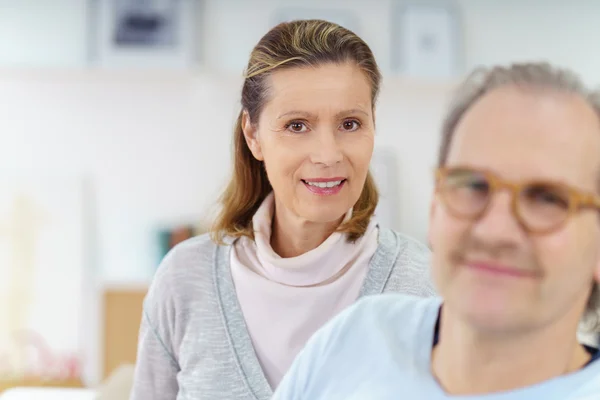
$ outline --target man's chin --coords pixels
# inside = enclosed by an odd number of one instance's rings
[[[530,318],[525,318],[523,310],[521,308],[510,295],[502,296],[495,295],[475,294],[469,296],[468,293],[463,293],[458,301],[453,302],[458,309],[457,311],[465,321],[471,326],[477,328],[477,330],[497,333],[508,332],[524,328]]]

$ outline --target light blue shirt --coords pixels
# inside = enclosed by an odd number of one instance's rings
[[[441,301],[436,298],[423,299],[399,294],[367,297],[340,314],[327,324],[312,337],[297,358],[275,393],[274,400],[465,400],[600,400],[600,360],[595,360],[579,371],[519,390],[476,396],[451,396],[446,394],[431,373],[431,354]]]

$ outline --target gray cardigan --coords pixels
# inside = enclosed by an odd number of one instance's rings
[[[206,234],[180,244],[167,255],[161,264],[145,299],[139,339],[138,355],[131,400],[269,400],[273,394],[256,357],[236,294],[229,266],[231,245],[221,246],[214,244]],[[370,262],[368,273],[361,290],[360,297],[385,292],[399,292],[422,296],[434,295],[429,272],[429,249],[416,241],[390,230],[380,229],[377,250]]]

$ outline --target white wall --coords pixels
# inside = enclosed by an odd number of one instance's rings
[[[81,174],[92,178],[96,198],[99,266],[104,278],[113,281],[149,279],[156,265],[156,242],[155,229],[165,224],[202,218],[212,206],[229,173],[232,122],[238,109],[237,94],[242,81],[217,75],[152,73],[144,74],[86,72],[64,74],[57,72],[0,73],[0,133],[0,171],[68,175]],[[421,239],[425,239],[426,209],[421,201],[429,195],[433,163],[437,140],[437,127],[449,87],[439,84],[420,84],[389,80],[381,93],[376,144],[395,153],[399,168],[397,185],[402,194],[397,220],[391,224]]]
[[[554,0],[459,0],[462,5],[465,31],[466,66],[470,69],[480,64],[506,63],[516,60],[546,60],[556,64],[572,68],[582,75],[587,84],[600,85],[600,52],[596,40],[600,35],[600,24],[597,19],[600,14],[600,1],[592,0],[574,0],[570,1]]]
[[[300,1],[288,0],[206,0],[201,8],[203,25],[197,30],[205,36],[200,44],[205,72],[169,73],[85,72],[87,0],[0,0],[0,67],[0,73],[0,170],[37,169],[92,175],[97,192],[99,273],[109,280],[147,280],[156,266],[153,229],[162,224],[197,217],[212,203],[227,174],[231,126],[237,109],[240,75],[252,46],[274,21],[276,12],[283,9],[320,9],[324,16],[337,14],[336,10],[345,10],[356,17],[356,30],[372,46],[386,77],[378,115],[378,145],[395,150],[399,167],[401,199],[396,227],[422,240],[426,238],[427,202],[440,118],[449,86],[443,83],[401,83],[391,71],[390,34],[393,16],[389,11],[402,2],[384,0],[367,4],[361,0]],[[466,66],[507,62],[514,59],[542,58],[580,70],[589,82],[598,82],[596,71],[600,70],[600,55],[594,54],[592,40],[600,31],[594,16],[600,14],[600,2],[591,0],[564,2],[556,0],[460,0],[464,25]],[[57,66],[53,71],[24,71],[16,67]]]
[[[210,202],[226,174],[230,137],[237,87],[235,82],[220,82],[218,77],[206,77],[151,74],[147,75],[90,73],[27,72],[0,74],[0,122],[0,171],[42,171],[46,174],[85,174],[93,178],[97,199],[100,266],[106,277],[115,280],[148,277],[156,263],[152,230],[162,224],[200,215]]]
[[[164,200],[150,192],[144,192],[145,205],[125,215],[105,213],[106,207],[134,204],[139,200],[127,195],[128,189],[144,180],[167,190],[189,183],[170,178],[170,172],[155,161],[159,153],[164,163],[178,170],[192,170],[200,165],[194,149],[220,161],[226,154],[228,135],[215,135],[221,146],[202,147],[198,131],[205,126],[218,126],[216,130],[229,133],[237,97],[238,83],[233,76],[239,76],[253,45],[273,22],[278,10],[293,8],[298,10],[319,9],[326,15],[336,15],[336,10],[347,10],[356,17],[356,30],[372,47],[387,78],[391,79],[391,28],[393,20],[390,10],[401,1],[384,0],[367,4],[362,0],[298,1],[280,1],[206,0],[202,9],[204,25],[198,29],[206,35],[200,46],[206,69],[218,73],[228,90],[210,90],[213,80],[199,75],[169,75],[163,83],[154,82],[157,76],[149,75],[132,80],[121,75],[93,75],[67,70],[49,75],[30,74],[13,80],[10,72],[2,74],[5,99],[9,99],[10,106],[2,111],[17,125],[20,139],[12,135],[5,137],[23,152],[41,151],[27,165],[54,165],[72,170],[93,171],[99,181],[124,194],[119,200],[99,199],[102,215],[99,223],[115,231],[104,235],[122,244],[107,254],[122,253],[118,261],[107,255],[104,263],[110,276],[141,274],[140,255],[132,244],[142,240],[125,221],[174,218],[173,213],[190,214],[198,204],[206,205],[209,197],[204,190],[186,198],[173,199],[178,205],[163,218]],[[600,55],[595,54],[592,40],[600,31],[594,17],[600,12],[600,2],[589,0],[566,2],[554,0],[533,0],[526,2],[514,0],[460,0],[465,37],[465,64],[469,68],[479,64],[490,64],[519,59],[544,59],[576,68],[591,82],[597,83],[596,71],[600,70]],[[0,0],[0,65],[11,67],[49,66],[74,68],[86,66],[88,2],[77,0],[18,0]],[[384,144],[399,148],[399,161],[404,168],[416,169],[421,155],[412,151],[402,154],[407,137],[388,137],[382,133],[380,139]],[[403,103],[381,101],[382,108],[414,107],[414,112],[427,121],[434,121],[428,103],[419,108],[414,97]],[[214,110],[221,100],[224,105],[207,121],[184,119],[195,113],[194,106]],[[403,229],[423,237],[423,228],[410,212],[402,224]],[[427,131],[415,137],[410,147],[429,144],[437,130],[432,122]],[[5,166],[13,168],[25,162],[18,151],[10,151],[2,161]],[[380,131],[394,131],[395,120],[386,121],[380,112]],[[214,173],[197,172],[193,177],[200,182],[214,182]],[[98,154],[105,154],[110,161],[103,174],[98,171]],[[150,128],[179,135],[177,140],[154,135]],[[71,139],[68,154],[58,157],[65,148],[57,143],[63,139]],[[24,144],[25,137],[34,137],[36,145]],[[88,103],[78,100],[83,92],[88,98]],[[129,147],[136,150],[130,154],[122,150]],[[2,133],[15,131],[15,125]]]
[[[456,0],[461,12],[464,32],[465,67],[467,71],[480,64],[506,63],[516,60],[544,59],[558,64],[575,68],[589,83],[600,84],[600,55],[594,39],[600,35],[600,25],[597,18],[600,13],[600,1],[590,0],[575,0],[571,1],[553,0]],[[295,1],[291,0],[269,1],[220,0],[206,2],[208,40],[203,43],[207,64],[212,68],[234,72],[241,70],[252,47],[267,30],[277,10],[287,8],[320,9],[329,15],[336,10],[348,10],[359,18],[357,32],[370,45],[385,74],[391,74],[391,35],[394,18],[393,10],[400,4],[432,2],[436,0],[384,0],[367,2],[362,0],[330,0],[326,2],[317,0]],[[452,1],[440,0],[437,3],[452,3]],[[323,15],[316,11],[315,16]]]
[[[467,70],[479,64],[507,63],[513,60],[542,59],[574,68],[590,83],[600,84],[597,72],[600,67],[600,55],[594,40],[600,33],[597,17],[600,13],[600,2],[596,0],[454,0],[460,8],[464,32],[465,66]],[[188,0],[200,2],[197,32],[202,39],[197,50],[204,62],[204,66],[219,72],[239,74],[252,47],[273,23],[275,14],[282,9],[298,9],[302,16],[343,16],[349,13],[357,20],[357,31],[371,46],[384,72],[391,75],[391,35],[394,18],[393,10],[399,5],[410,3],[436,2],[436,0],[382,0],[367,2],[360,0],[251,0]],[[89,0],[0,0],[0,66],[22,67],[40,66],[63,67],[84,67],[88,61],[87,55],[89,7]],[[437,0],[438,3],[453,3],[453,0]]]
[[[0,0],[0,66],[17,67],[35,67],[39,66],[48,67],[83,66],[87,58],[86,44],[87,0]]]
[[[145,279],[154,264],[151,229],[161,223],[198,215],[213,199],[226,174],[231,126],[238,100],[239,77],[252,46],[274,21],[277,11],[291,8],[296,10],[319,9],[315,16],[338,15],[337,10],[344,10],[355,16],[356,30],[373,48],[386,77],[384,93],[380,102],[378,143],[396,150],[401,171],[415,171],[399,182],[403,195],[397,223],[399,228],[421,239],[425,239],[424,184],[430,177],[430,159],[435,152],[444,85],[416,83],[400,86],[391,70],[391,27],[394,22],[392,11],[401,1],[388,0],[366,3],[361,0],[300,1],[290,0],[204,0],[200,19],[205,25],[197,29],[205,38],[200,44],[205,73],[88,73],[81,69],[86,63],[88,2],[81,0],[0,0],[0,65],[10,69],[0,69],[1,131],[0,166],[7,168],[53,169],[92,174],[97,186],[100,240],[101,270],[110,279]],[[518,59],[545,59],[577,69],[591,82],[598,82],[597,72],[600,68],[600,54],[595,53],[593,40],[600,32],[595,16],[600,14],[600,2],[591,0],[565,2],[557,0],[460,0],[465,37],[465,64],[469,68],[479,64],[490,64]],[[54,72],[19,72],[18,67],[59,66]]]
[[[204,53],[207,64],[212,68],[237,73],[244,68],[251,50],[256,43],[274,23],[278,11],[291,9],[300,11],[304,17],[317,17],[335,15],[337,10],[348,11],[356,18],[357,22],[356,32],[370,45],[380,64],[384,70],[388,69],[391,61],[390,50],[391,43],[389,31],[390,17],[389,9],[394,1],[386,0],[366,2],[362,0],[332,0],[324,1],[312,0],[300,1],[282,0],[278,1],[260,0],[255,1],[233,0],[207,2],[206,11],[210,17],[206,19],[206,31],[210,33],[211,38],[204,43],[205,47]],[[312,14],[311,9],[316,11]]]

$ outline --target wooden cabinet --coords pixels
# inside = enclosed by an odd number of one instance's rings
[[[103,380],[107,377],[122,364],[134,364],[136,359],[138,336],[142,313],[142,304],[147,291],[147,286],[135,287],[105,287],[103,294],[104,325],[103,338]]]

